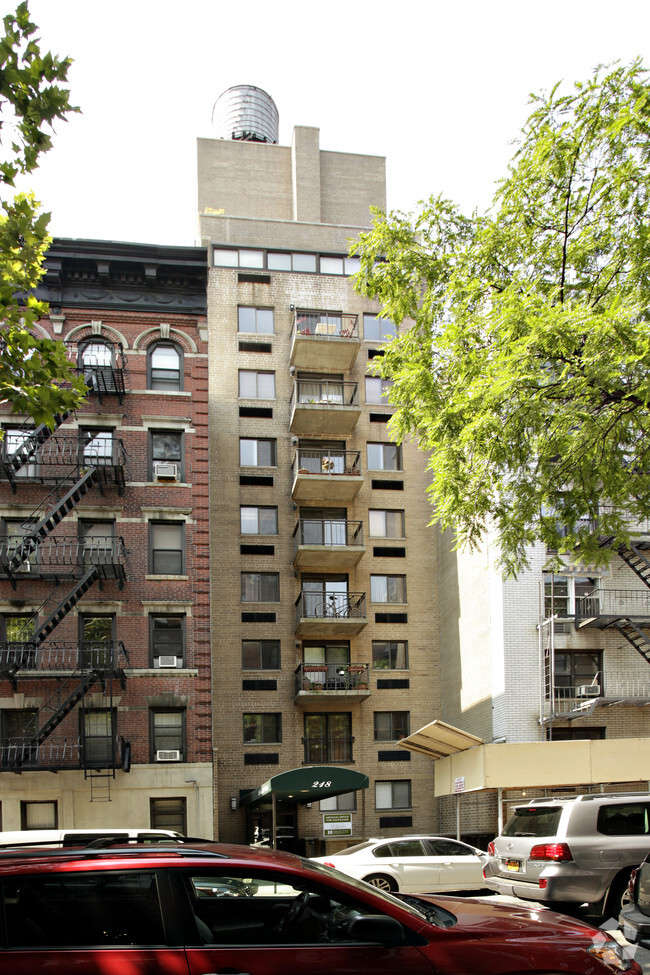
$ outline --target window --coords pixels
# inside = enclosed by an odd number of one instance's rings
[[[319,805],[319,811],[323,812],[340,811],[355,811],[357,807],[357,799],[356,792],[350,792],[320,800]]]
[[[183,575],[185,570],[185,524],[180,522],[151,522],[150,527],[150,572],[155,575]]]
[[[44,829],[54,829],[58,828],[58,805],[56,801],[21,801],[21,830]]]
[[[148,352],[148,388],[153,390],[178,391],[183,390],[183,359],[181,351],[175,344],[168,342],[160,342],[153,345]]]
[[[260,250],[244,249],[236,249],[214,248],[214,262],[216,266],[237,267],[263,269],[264,265],[264,252]]]
[[[408,669],[408,643],[405,641],[372,641],[372,650],[373,668],[390,670],[395,669]]]
[[[18,427],[8,427],[4,427],[4,438],[1,445],[3,459],[9,460],[18,451],[25,441],[33,432],[34,428]],[[31,462],[23,464],[14,473],[14,477],[30,478],[38,475],[38,464],[34,458],[36,451],[32,456]]]
[[[238,332],[243,333],[270,334],[274,334],[274,310],[270,309],[240,306],[238,309]]]
[[[172,666],[172,658],[176,658],[176,666],[184,667],[185,625],[185,614],[166,615],[152,614],[149,618],[149,636],[151,664],[154,668],[164,666]]]
[[[406,576],[377,575],[371,575],[370,579],[371,587],[371,601],[377,603],[406,603]]]
[[[267,256],[268,266],[268,270],[289,270],[305,272],[316,273],[317,269],[317,259],[315,254],[305,253],[285,253],[269,252]]]
[[[395,444],[375,443],[368,442],[367,445],[367,466],[369,470],[388,470],[393,471],[402,470],[401,446]]]
[[[390,320],[371,313],[364,313],[363,319],[364,327],[364,338],[367,340],[377,341],[381,342],[390,340],[396,336],[397,332],[395,324]]]
[[[79,430],[82,464],[93,466],[107,466],[115,463],[114,440],[114,432],[111,428],[83,427]]]
[[[281,743],[282,739],[281,728],[281,713],[256,714],[244,713],[243,718],[243,740],[245,744]]]
[[[185,760],[185,709],[151,709],[150,714],[150,726],[151,760]],[[159,752],[173,754],[160,756]],[[174,755],[177,751],[178,756]]]
[[[154,479],[158,476],[171,479],[184,480],[184,435],[183,431],[153,430],[149,432],[149,477]]]
[[[303,657],[305,676],[311,680],[319,681],[318,670],[326,668],[328,678],[330,674],[333,680],[336,676],[337,668],[343,668],[347,677],[347,669],[350,662],[350,646],[348,641],[334,643],[303,643]]]
[[[278,535],[277,507],[271,506],[240,506],[240,529],[242,534],[263,535]]]
[[[187,836],[187,805],[185,797],[172,797],[170,798],[150,798],[150,824],[152,829],[166,829],[176,831]]]
[[[241,572],[241,602],[279,602],[279,574],[274,572]]]
[[[411,780],[394,780],[392,781],[377,781],[375,784],[375,806],[377,810],[392,809],[406,809],[411,808]]]
[[[115,349],[112,344],[98,339],[94,339],[84,343],[79,349],[79,364],[83,372],[84,380],[90,389],[97,388],[100,392],[115,391],[115,380],[113,374],[115,363]]]
[[[36,629],[37,617],[32,615],[8,615],[0,615],[0,663],[3,668],[17,665],[21,669],[33,669],[36,665],[36,647],[32,642]]]
[[[38,709],[8,708],[0,712],[0,760],[3,766],[13,767],[18,769],[38,764],[38,747],[34,743],[38,728]]]
[[[597,579],[577,576],[565,576],[546,574],[544,578],[545,612],[546,617],[554,614],[563,617],[570,617],[574,615],[579,607],[579,601],[589,596],[592,604],[588,609],[589,615],[594,611],[598,613]]]
[[[84,565],[109,565],[113,563],[115,558],[115,522],[109,521],[99,521],[79,520],[78,527],[80,550],[80,554]]]
[[[332,762],[352,762],[351,714],[347,713],[318,713],[305,715],[305,735],[304,739],[305,751],[304,761],[308,764],[318,764]]]
[[[408,711],[375,712],[374,717],[374,740],[383,742],[400,740],[408,736],[410,723],[410,715]]]
[[[556,697],[563,698],[587,697],[592,693],[596,697],[602,689],[600,685],[600,677],[602,670],[602,652],[598,650],[577,652],[573,651],[561,651],[556,649],[554,656],[554,684]],[[593,691],[585,690],[593,687]]]
[[[350,600],[348,594],[348,580],[346,575],[318,576],[303,575],[301,582],[301,587],[303,600],[302,613],[305,617],[340,617],[344,618],[350,616]]]
[[[609,836],[647,836],[650,831],[650,803],[638,801],[601,806],[598,811],[596,828],[599,833]]]
[[[104,709],[80,711],[81,734],[83,746],[84,765],[94,767],[113,767],[116,759],[115,748],[116,742],[115,713],[114,709],[108,708]]]
[[[248,640],[244,639],[242,643],[242,670],[280,669],[280,640]]]
[[[111,614],[96,615],[79,614],[79,634],[81,658],[80,662],[82,666],[88,669],[93,669],[99,667],[109,667],[113,664],[115,625],[115,616]]]
[[[391,379],[373,376],[365,376],[365,399],[367,404],[378,405],[388,405],[388,393],[393,384],[393,380]]]
[[[320,274],[327,274],[344,275],[344,259],[341,257],[337,257],[321,256],[320,261]]]
[[[271,467],[277,466],[276,451],[276,439],[262,439],[240,438],[240,466]]]
[[[239,370],[239,396],[243,398],[254,399],[254,398],[265,399],[275,399],[275,373],[270,371]]]
[[[299,545],[324,545],[328,546],[354,544],[358,539],[353,533],[352,523],[348,524],[347,517],[347,510],[343,508],[329,508],[301,507],[300,512]],[[348,540],[348,526],[352,537]]]
[[[2,532],[2,546],[7,562],[11,561],[14,557],[18,557],[22,560],[12,572],[19,573],[38,572],[40,558],[38,548],[32,548],[29,544],[23,545],[23,540],[35,523],[27,521],[8,519],[3,519],[1,528]]]
[[[396,510],[370,509],[369,512],[369,530],[370,536],[390,538],[404,538],[404,510]]]

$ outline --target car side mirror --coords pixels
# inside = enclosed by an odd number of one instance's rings
[[[359,942],[365,942],[378,943],[385,946],[401,945],[404,941],[404,930],[402,926],[396,919],[383,915],[370,915],[368,916],[357,916],[350,919],[344,926],[344,932],[349,938]]]

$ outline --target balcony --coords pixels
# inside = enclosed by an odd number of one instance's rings
[[[304,570],[345,570],[355,568],[365,552],[363,541],[363,524],[359,521],[349,521],[345,519],[308,519],[304,518],[299,520],[293,533],[294,543],[294,565]]]
[[[290,360],[291,365],[301,369],[331,369],[346,372],[353,368],[360,346],[360,340],[358,328],[358,316],[333,312],[321,312],[310,310],[298,310],[294,314]]]
[[[335,450],[323,448],[310,448],[300,447],[294,456],[293,469],[292,499],[296,501],[327,501],[328,505],[353,502],[359,492],[363,481],[360,463],[360,455],[358,451]]]
[[[617,621],[628,620],[643,626],[650,626],[650,590],[599,589],[590,594],[576,599],[576,607],[575,622],[576,628],[592,627],[603,629],[616,625]]]
[[[357,634],[367,625],[366,604],[366,593],[319,593],[303,590],[296,601],[296,636],[308,638],[321,638],[344,639]]]
[[[647,678],[632,674],[618,673],[612,676],[599,674],[592,680],[586,678],[580,685],[554,685],[552,697],[546,689],[543,722],[586,716],[601,707],[610,707],[617,704],[630,704],[640,706],[650,706],[650,670]]]
[[[90,394],[96,396],[101,403],[104,395],[116,395],[121,405],[124,394],[129,388],[127,357],[120,342],[114,343],[102,338],[89,338],[79,342],[71,341],[65,343],[68,358],[76,364],[77,370],[83,377]]]
[[[13,460],[15,453],[20,453],[24,444],[30,439],[30,430],[26,427],[22,441],[15,435],[5,439],[0,446],[0,480],[7,479],[13,486],[22,481],[45,484],[56,483],[64,479],[69,479],[72,471],[78,476],[88,468],[96,468],[100,485],[116,485],[120,494],[125,486],[126,453],[122,439],[104,434],[82,440],[77,434],[55,433],[42,442],[34,441],[29,458],[18,467]]]
[[[19,537],[0,538],[0,567],[11,577],[18,579],[36,577],[52,579],[81,575],[91,566],[97,566],[99,579],[115,579],[122,585],[126,579],[127,553],[123,537],[91,535],[82,540],[78,536],[55,535],[43,538],[33,543],[25,542]],[[12,564],[25,545],[25,556],[16,569]]]
[[[296,434],[316,434],[344,436],[352,433],[361,414],[358,391],[358,383],[338,380],[304,379],[297,379],[294,383],[291,399],[292,410],[290,424],[291,431]]]
[[[344,697],[348,699],[359,701],[366,699],[370,695],[369,684],[369,663],[326,665],[303,663],[295,670],[295,702],[301,706],[314,706],[314,698],[339,700]]]

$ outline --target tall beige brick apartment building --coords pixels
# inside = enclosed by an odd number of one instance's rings
[[[435,532],[430,528],[424,459],[414,444],[395,445],[388,426],[391,409],[371,365],[395,330],[392,323],[378,317],[378,306],[355,294],[350,277],[357,265],[348,256],[350,241],[371,224],[370,206],[385,206],[385,159],[320,150],[318,128],[295,127],[291,146],[277,145],[277,109],[267,93],[248,87],[229,90],[217,103],[219,138],[198,140],[198,181],[201,239],[208,248],[209,379],[213,686],[215,770],[215,833],[221,840],[251,842],[270,826],[273,802],[279,833],[310,854],[322,847],[324,813],[351,813],[353,837],[434,830],[436,822],[431,761],[397,747],[397,741],[440,714]],[[365,775],[367,787],[319,800],[318,780],[302,795],[275,789],[280,774],[312,767],[348,771],[355,786]]]

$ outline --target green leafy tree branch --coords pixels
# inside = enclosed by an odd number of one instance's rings
[[[604,564],[618,546],[630,541],[630,527],[650,518],[650,87],[640,62],[603,68],[565,95],[557,85],[549,94],[532,97],[532,109],[507,172],[487,213],[464,216],[451,201],[432,197],[415,215],[376,213],[373,227],[352,249],[362,257],[356,288],[382,304],[383,315],[405,325],[397,338],[387,346],[378,371],[392,379],[391,400],[397,407],[391,426],[398,440],[414,434],[429,458],[433,520],[456,532],[459,545],[477,545],[489,530],[497,534],[504,568],[512,573],[527,564],[528,545],[539,540],[560,554],[578,551],[585,564]]]
[[[0,41],[0,400],[10,405],[12,412],[27,414],[52,426],[56,414],[75,408],[85,396],[85,385],[68,358],[63,343],[38,335],[34,328],[39,319],[47,314],[47,306],[32,295],[43,273],[42,265],[50,240],[47,230],[49,214],[43,213],[32,194],[15,192],[17,178],[33,172],[41,157],[52,145],[50,133],[56,121],[77,110],[69,104],[69,91],[65,86],[70,60],[41,52],[35,35],[37,28],[30,20],[28,6],[25,2],[3,20],[4,34]]]

